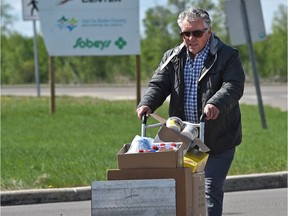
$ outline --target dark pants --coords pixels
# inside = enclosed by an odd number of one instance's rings
[[[222,153],[214,155],[209,155],[205,169],[205,186],[207,211],[209,216],[222,216],[224,194],[223,189],[226,177],[233,160],[235,152],[235,147]]]

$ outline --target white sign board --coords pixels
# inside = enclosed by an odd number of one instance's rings
[[[139,18],[139,0],[48,0],[38,0],[39,4],[39,11],[40,23],[45,43],[50,56],[86,56],[117,55],[132,55],[140,53],[140,41]]]
[[[225,4],[226,20],[228,27],[231,43],[233,45],[238,45],[247,44],[246,40],[245,31],[243,20],[243,15],[241,11],[241,0],[225,0]],[[245,2],[248,19],[251,38],[253,42],[265,40],[266,38],[266,33],[262,13],[260,0],[242,0]]]
[[[38,8],[38,1],[36,0],[22,0],[23,17],[23,20],[37,20],[39,19]]]

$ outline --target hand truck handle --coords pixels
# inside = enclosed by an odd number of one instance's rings
[[[206,117],[206,113],[203,113],[200,117],[200,122],[205,122]]]
[[[146,137],[146,129],[147,117],[146,113],[144,113],[141,118],[142,120],[141,133],[141,137]]]
[[[142,124],[145,124],[146,126],[147,121],[147,117],[146,113],[144,113],[141,118],[142,120]]]
[[[200,131],[199,134],[199,138],[204,144],[204,136],[205,122],[206,115],[204,112],[200,117],[200,129],[199,127]]]

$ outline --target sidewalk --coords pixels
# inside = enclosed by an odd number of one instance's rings
[[[55,88],[55,92],[56,96],[91,97],[95,98],[99,98],[109,100],[136,100],[136,86],[132,85],[127,86],[107,85],[57,85]],[[278,83],[276,84],[262,85],[261,90],[263,105],[268,105],[274,107],[279,108],[284,111],[287,111],[287,83]],[[0,94],[4,96],[6,95],[21,96],[36,96],[35,86],[29,85],[2,85],[1,88]],[[246,83],[243,96],[240,101],[241,104],[245,104],[258,105],[258,101],[255,86],[252,84]],[[50,89],[48,85],[41,85],[41,96],[50,96]],[[146,91],[146,86],[141,86],[141,95]]]
[[[8,191],[1,191],[1,205],[14,205],[29,204],[46,203],[59,202],[78,201],[91,200],[91,186],[85,187],[66,188],[50,189],[36,189],[30,190]],[[225,192],[241,191],[248,190],[268,189],[277,188],[283,188],[287,187],[287,179],[288,171],[282,172],[268,173],[258,174],[254,174],[234,176],[228,176],[225,186]]]

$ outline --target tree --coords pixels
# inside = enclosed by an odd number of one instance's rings
[[[16,17],[12,16],[10,12],[12,10],[12,6],[8,4],[3,0],[2,0],[2,4],[0,5],[1,9],[1,27],[0,25],[1,31],[1,35],[6,35],[11,33],[11,29],[13,25],[13,21],[16,20]]]
[[[141,49],[143,74],[146,78],[151,76],[151,75],[156,68],[165,51],[180,42],[180,37],[173,32],[172,25],[172,17],[174,17],[172,13],[169,9],[159,6],[158,7],[149,9],[146,13],[146,17],[144,20],[145,33],[145,37],[141,43],[142,51]],[[175,22],[175,18],[173,21]]]
[[[260,77],[272,80],[281,81],[287,81],[287,6],[280,5],[274,16],[273,21],[272,30],[273,30],[272,34],[268,35],[265,41],[258,42],[254,44],[255,50],[254,48],[257,61],[257,66],[259,73]]]
[[[141,57],[142,79],[143,83],[147,83],[160,62],[164,52],[182,42],[182,39],[179,34],[179,27],[177,23],[177,18],[180,12],[189,7],[201,8],[207,10],[211,17],[212,21],[212,30],[225,42],[229,44],[228,32],[225,25],[224,0],[219,0],[217,4],[214,0],[168,0],[167,6],[160,6],[148,9],[144,21],[145,34],[141,40]],[[67,84],[87,84],[104,82],[109,83],[127,83],[135,80],[135,56],[74,56],[72,57],[59,57],[55,58],[55,75],[56,83]],[[20,34],[11,30],[15,18],[10,14],[11,6],[3,2],[1,6],[2,17],[1,30],[1,36],[2,40],[1,47],[1,84],[11,84],[34,83],[34,64],[33,37],[25,37]],[[254,43],[254,49],[260,78],[278,77],[281,80],[287,80],[287,6],[281,5],[275,15],[273,26],[273,33],[268,36],[266,41]],[[49,83],[48,60],[48,56],[42,35],[37,35],[38,45],[39,70],[41,83]],[[241,59],[247,76],[247,81],[252,73],[247,44],[235,47],[239,50]]]
[[[1,60],[2,71],[1,78],[1,82],[9,84],[20,83],[25,83],[28,82],[29,84],[34,77],[33,74],[33,46],[32,41],[27,38],[23,38],[23,36],[18,33],[10,33],[9,37],[2,34],[1,53],[2,51]],[[29,72],[32,71],[32,73]]]
[[[274,16],[274,20],[272,28],[273,30],[273,34],[268,38],[269,46],[268,48],[267,46],[267,51],[268,57],[270,61],[267,61],[268,64],[267,67],[270,71],[269,75],[276,76],[282,80],[285,79],[286,82],[287,80],[287,6],[283,5],[280,5],[277,12],[276,12]]]

